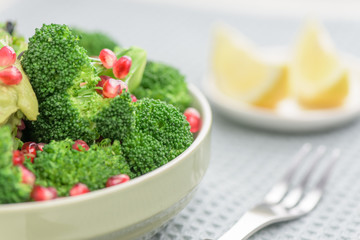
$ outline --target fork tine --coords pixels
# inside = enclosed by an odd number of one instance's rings
[[[308,181],[316,168],[320,162],[320,161],[326,152],[327,149],[326,146],[320,145],[317,149],[313,159],[311,160],[313,161],[312,165],[309,170],[303,178],[300,184],[304,187],[305,186],[306,186]]]
[[[339,149],[334,149],[331,154],[330,158],[329,162],[330,161],[322,176],[319,180],[316,186],[316,188],[323,190],[327,181],[328,178],[336,162],[340,157],[341,153],[341,150]]]
[[[308,154],[311,150],[312,148],[311,144],[307,143],[306,142],[294,156],[291,165],[289,169],[285,174],[283,178],[276,184],[272,187],[272,188],[266,195],[264,199],[265,203],[270,204],[275,204],[281,201],[287,192],[291,181],[293,177],[294,173],[298,167],[302,159],[304,159]]]
[[[298,186],[297,186],[286,195],[283,200],[282,203],[286,208],[291,208],[295,206],[299,202],[303,195],[307,183],[313,174],[314,171],[317,167],[326,152],[326,147],[324,146],[319,146],[316,150],[312,157],[312,164],[305,175],[302,179]]]
[[[309,212],[314,209],[321,199],[325,185],[336,162],[340,157],[341,153],[340,149],[334,149],[331,154],[329,162],[327,166],[319,180],[313,189],[308,192],[294,209],[294,211]]]
[[[292,164],[287,173],[286,172],[282,180],[291,181],[292,177],[293,179],[294,174],[302,160],[307,156],[312,149],[312,145],[309,143],[305,143],[298,152],[294,155]]]

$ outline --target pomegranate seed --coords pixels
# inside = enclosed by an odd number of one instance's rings
[[[0,49],[0,67],[4,67],[9,66],[14,64],[16,60],[16,54],[13,48],[8,46],[5,46]]]
[[[57,198],[57,190],[53,187],[49,187],[47,188],[49,192],[50,191],[52,193],[53,197],[53,199]]]
[[[130,70],[132,64],[132,60],[131,58],[127,56],[122,56],[124,57],[119,58],[115,63],[113,67],[113,72],[115,77],[119,79],[122,79],[126,77]]]
[[[22,183],[29,184],[27,185],[33,186],[35,183],[36,178],[34,174],[29,170],[22,165],[19,165],[20,171],[21,169],[22,179]]]
[[[85,141],[81,140],[76,140],[72,147],[74,149],[78,151],[82,151],[83,150],[88,151],[89,149],[89,147]]]
[[[0,70],[0,81],[7,85],[15,85],[20,83],[22,79],[22,75],[20,71],[14,66],[9,66],[4,69]]]
[[[17,129],[17,131],[16,138],[21,139],[23,134],[21,130]]]
[[[132,102],[137,102],[137,99],[135,95],[131,95]]]
[[[21,165],[23,164],[25,160],[25,156],[24,156],[23,152],[22,152],[18,150],[17,150],[13,152],[13,156],[12,161],[13,159],[13,165]]]
[[[51,187],[47,188],[42,186],[35,186],[31,194],[31,198],[35,201],[44,201],[54,199],[57,197],[57,193],[56,189]]]
[[[78,183],[74,185],[69,192],[70,197],[71,196],[75,196],[84,194],[90,192],[90,191],[86,185],[82,183]]]
[[[103,88],[105,82],[111,78],[108,76],[103,75],[99,77],[101,78],[101,79],[96,86],[96,87],[100,87]],[[101,95],[103,94],[103,90],[101,89],[96,89],[97,92]]]
[[[87,85],[87,82],[82,82],[81,84],[80,82],[80,87]]]
[[[18,125],[18,129],[22,131],[23,129],[24,131],[26,127],[24,122],[22,119],[21,122],[19,126]]]
[[[105,68],[110,69],[108,68],[112,68],[117,59],[117,58],[114,52],[108,49],[104,49],[100,51],[99,58]]]
[[[36,143],[34,142],[25,142],[23,146],[22,147],[22,151],[25,155],[26,156],[30,159],[33,164],[34,161],[35,156],[36,158],[36,151],[39,150],[39,149]]]
[[[119,174],[121,175],[116,175],[109,178],[106,183],[106,187],[109,187],[114,186],[119,184],[124,183],[130,180],[130,177],[128,175],[124,174]]]
[[[186,118],[189,123],[191,128],[190,127],[190,132],[194,133],[198,132],[201,128],[202,123],[200,115],[198,111],[194,108],[189,108],[185,110],[184,114]]]
[[[125,89],[125,92],[129,91],[128,90],[128,85],[124,82],[120,80],[117,81],[120,81],[120,90],[119,94],[120,96]]]
[[[38,143],[37,146],[40,151],[43,151],[43,149],[46,144],[47,143]]]
[[[120,92],[121,86],[121,82],[118,80],[116,80],[111,78],[105,82],[103,86],[103,96],[106,98],[113,98],[117,96]]]

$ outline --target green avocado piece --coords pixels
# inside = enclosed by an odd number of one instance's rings
[[[8,120],[12,114],[13,114],[19,109],[17,105],[17,102],[18,98],[16,90],[13,88],[9,88],[8,86],[2,85],[0,83],[0,126],[4,125]]]
[[[17,85],[13,86],[11,86],[17,93],[17,105],[18,107],[26,117],[29,120],[34,121],[36,120],[38,115],[39,115],[38,102],[35,94],[28,78],[24,72],[20,63],[18,59],[15,64],[15,66],[19,69],[22,74],[23,77],[21,82]]]
[[[143,74],[146,64],[147,56],[147,52],[144,50],[138,47],[132,46],[129,50],[117,57],[120,57],[126,55],[132,58],[132,65],[128,75],[124,80],[128,85],[130,93],[140,85]]]
[[[6,125],[10,126],[12,130],[12,136],[16,136],[17,132],[17,128],[21,123],[21,118],[22,120],[24,116],[23,114],[19,109],[18,111],[11,115],[10,116],[7,120],[6,123]]]

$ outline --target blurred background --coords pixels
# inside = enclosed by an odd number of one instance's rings
[[[148,50],[151,58],[159,59],[172,62],[177,65],[189,66],[182,64],[181,59],[175,59],[174,52],[201,55],[193,60],[200,59],[203,65],[209,42],[209,34],[212,23],[217,20],[222,20],[233,25],[258,44],[274,45],[289,44],[301,24],[303,19],[310,16],[326,20],[329,30],[338,46],[345,50],[357,51],[349,41],[359,42],[353,34],[356,28],[355,21],[360,21],[360,2],[354,0],[340,1],[331,0],[303,1],[287,1],[283,0],[267,1],[263,0],[245,1],[226,0],[224,1],[206,0],[189,1],[142,0],[128,1],[73,1],[65,0],[59,1],[27,0],[0,0],[0,20],[4,21],[9,19],[18,21],[18,31],[28,36],[32,35],[36,27],[40,27],[44,23],[62,23],[79,26],[88,29],[97,29],[108,33],[125,45],[138,45]],[[189,37],[183,40],[182,31],[187,32]],[[175,39],[181,39],[181,41],[172,41]],[[197,49],[194,53],[195,45]]]
[[[360,54],[360,36],[356,34],[357,25],[360,20],[360,2],[353,0],[340,1],[332,0],[328,1],[322,0],[290,1],[280,0],[268,1],[264,0],[246,1],[226,0],[222,1],[210,0],[182,1],[148,0],[122,1],[110,0],[103,1],[83,0],[72,1],[68,0],[56,0],[52,1],[38,0],[0,0],[0,21],[16,20],[18,31],[28,37],[32,35],[36,27],[40,27],[44,23],[62,23],[92,30],[101,30],[112,36],[125,46],[134,45],[140,46],[147,50],[149,58],[166,62],[179,66],[192,82],[198,83],[207,66],[212,24],[216,21],[221,20],[232,25],[260,46],[290,45],[302,24],[304,19],[308,17],[318,18],[324,22],[339,49],[345,51]],[[180,54],[188,57],[178,57]]]

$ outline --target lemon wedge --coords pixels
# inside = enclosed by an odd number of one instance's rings
[[[348,72],[343,65],[328,34],[322,26],[315,22],[309,21],[305,26],[301,33],[295,48],[294,55],[290,63],[290,78],[293,88],[294,93],[298,101],[303,107],[312,109],[329,108],[336,107],[342,105],[349,91],[349,77]]]
[[[215,84],[218,89],[226,95],[234,99],[246,102],[253,105],[265,108],[275,108],[278,102],[286,97],[288,92],[288,72],[285,64],[272,62],[268,61],[257,52],[255,46],[235,29],[229,26],[221,24],[215,27],[214,36],[212,60],[212,65],[215,78]]]

